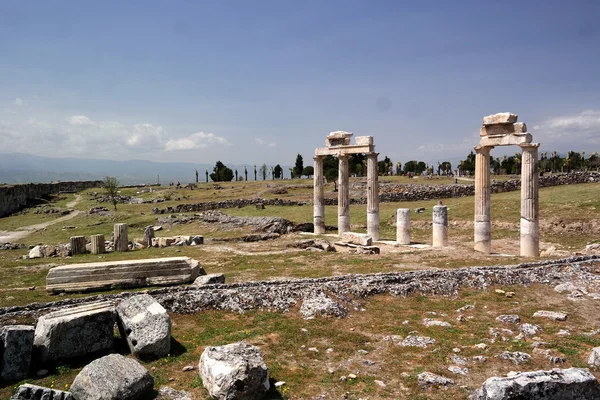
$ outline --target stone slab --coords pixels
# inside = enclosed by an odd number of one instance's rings
[[[532,135],[528,133],[516,135],[517,134],[494,136],[485,136],[481,137],[479,145],[482,147],[486,147],[505,146],[515,145],[519,146],[524,144],[528,144],[532,142]]]
[[[327,139],[342,139],[351,138],[353,135],[353,133],[344,131],[333,131],[335,132],[330,132],[330,133],[327,137]]]
[[[373,241],[372,237],[371,235],[352,232],[345,232],[340,235],[341,242],[343,242],[365,246],[371,246]]]
[[[507,124],[511,124],[517,122],[518,116],[519,115],[508,112],[502,112],[504,113],[499,113],[486,116],[483,119],[483,125]]]
[[[480,136],[492,136],[501,135],[518,134],[522,134],[527,132],[527,125],[523,122],[519,122],[512,124],[498,124],[483,126],[480,129]]]
[[[119,328],[121,332],[121,336],[125,338],[132,354],[137,357],[156,358],[165,357],[170,353],[171,329],[171,320],[166,310],[151,296],[147,294],[143,294],[133,296],[120,302],[116,308],[119,321]]]
[[[0,365],[0,379],[7,381],[20,380],[26,377],[29,371],[33,347],[34,333],[34,327],[27,325],[11,325],[9,326],[4,326],[0,328],[0,338],[2,358]]]
[[[69,392],[54,389],[35,385],[26,383],[27,384],[20,385],[10,400],[74,400],[72,394]]]
[[[38,351],[42,361],[66,359],[83,356],[89,354],[111,350],[113,346],[115,315],[115,309],[112,302],[106,302],[88,304],[52,312],[42,316],[38,320],[35,331],[34,345]]]
[[[211,274],[199,276],[193,283],[194,286],[203,286],[209,284],[224,284],[225,282],[225,275],[222,273],[214,273],[216,274]]]
[[[344,145],[342,146],[335,146],[323,148],[318,148],[314,151],[316,156],[339,155],[345,155],[374,152],[376,148],[372,145]]]
[[[70,292],[85,292],[111,289],[165,285],[173,285],[193,282],[200,272],[201,268],[199,262],[188,257],[171,257],[151,259],[115,261],[92,263],[73,264],[51,268],[48,273],[46,280],[46,290],[51,293]]]

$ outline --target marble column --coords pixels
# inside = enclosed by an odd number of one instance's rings
[[[491,191],[490,180],[490,152],[493,147],[475,147],[476,154],[475,159],[475,205],[474,228],[474,250],[489,254],[491,251],[491,231],[490,208],[490,195]]]
[[[521,208],[520,231],[520,255],[526,257],[539,257],[539,218],[538,183],[538,172],[537,165],[539,144],[529,144],[520,146],[523,149],[521,161]]]
[[[448,245],[448,221],[447,206],[438,205],[433,207],[433,215],[432,238],[432,247],[444,247]]]
[[[350,219],[349,184],[349,164],[347,155],[339,155],[338,196],[338,235],[350,231]]]
[[[378,153],[372,152],[367,154],[367,234],[371,236],[374,242],[380,239],[380,228],[379,205],[379,186],[378,182],[377,159]]]
[[[323,183],[324,179],[323,164],[323,157],[317,156],[313,157],[314,163],[314,197],[313,201],[314,205],[314,234],[324,234],[325,232],[324,200],[324,187]]]
[[[396,225],[397,231],[396,240],[398,244],[404,245],[408,245],[411,243],[410,236],[410,209],[406,208],[397,209],[396,218]]]

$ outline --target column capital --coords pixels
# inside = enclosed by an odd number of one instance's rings
[[[338,154],[338,158],[339,160],[343,159],[347,159],[349,158],[349,154]]]
[[[365,154],[368,156],[377,156],[381,153],[376,152],[372,151],[374,152],[369,152]]]
[[[489,155],[491,150],[495,147],[493,146],[475,146],[474,149],[476,153],[481,154]]]
[[[318,155],[314,155],[313,158],[313,160],[318,161],[319,161],[324,159],[324,156]]]
[[[531,151],[539,148],[540,144],[538,143],[525,143],[518,146],[521,147],[523,151]]]

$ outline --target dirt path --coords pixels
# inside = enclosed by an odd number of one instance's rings
[[[78,210],[75,210],[69,214],[50,221],[18,228],[16,231],[0,231],[0,243],[15,242],[31,234],[32,233],[45,228],[52,225],[69,220],[75,217],[82,212]],[[76,206],[81,200],[81,195],[77,195],[75,199],[66,204],[67,208],[72,208]]]

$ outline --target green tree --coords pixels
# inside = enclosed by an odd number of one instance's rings
[[[464,161],[463,159],[460,163],[462,172],[464,173],[468,171],[472,174],[474,174],[475,170],[475,154],[472,150]]]
[[[267,166],[268,165],[264,164],[260,167],[260,172],[262,176],[264,182],[265,179],[266,181],[267,171]]]
[[[281,179],[283,176],[283,171],[282,167],[278,164],[274,167],[273,171],[274,177],[277,179]]]
[[[221,182],[230,181],[234,178],[234,174],[232,170],[226,166],[220,161],[217,161],[215,166],[213,169],[213,173],[210,174],[210,177],[213,182]]]
[[[393,164],[389,157],[386,156],[383,161],[378,161],[377,166],[378,171],[378,175],[386,175],[390,174],[393,167]]]
[[[298,153],[296,159],[295,165],[293,169],[293,178],[300,178],[302,175],[303,169],[304,169],[302,156]]]
[[[314,167],[312,166],[308,166],[304,168],[302,174],[308,177],[309,179],[313,174],[314,176]]]
[[[327,155],[323,160],[323,167],[325,179],[329,182],[334,182],[334,191],[337,191],[338,170],[339,166],[339,161],[337,157],[331,155]]]
[[[118,190],[119,182],[116,177],[107,176],[104,180],[104,188],[108,196],[114,207],[115,211],[117,211],[117,206]]]
[[[331,168],[326,170],[325,170],[324,174],[327,181],[328,182],[333,182],[334,184],[334,191],[337,191],[337,181],[339,176],[338,174],[338,170],[336,169]]]

